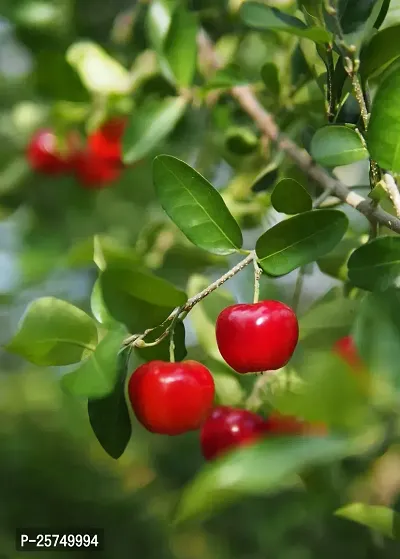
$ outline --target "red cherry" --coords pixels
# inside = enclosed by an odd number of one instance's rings
[[[238,304],[225,308],[218,317],[216,325],[216,338],[220,353],[227,363],[238,373],[259,372],[278,369],[284,366],[290,359],[297,345],[299,332],[298,323],[295,313],[291,308],[278,301],[269,300],[253,304]]]
[[[266,434],[270,436],[287,435],[285,436],[296,435],[325,435],[327,432],[326,426],[321,423],[309,423],[293,416],[286,416],[275,412],[268,417],[265,426]]]
[[[122,118],[114,118],[105,123],[102,127],[88,137],[88,144],[90,151],[99,157],[111,163],[117,164],[121,163],[122,155],[121,141],[127,124],[127,120]]]
[[[68,136],[65,151],[60,150],[57,137],[51,129],[41,129],[34,134],[27,148],[26,154],[28,161],[33,169],[40,172],[53,175],[65,173],[71,171],[78,146],[78,140],[76,135],[72,133]]]
[[[234,408],[225,406],[217,406],[213,410],[203,425],[201,431],[200,438],[202,453],[206,460],[211,460],[237,447],[249,444],[262,436],[265,430],[265,420],[256,414],[247,410]]]
[[[88,149],[79,154],[75,159],[74,165],[77,178],[83,186],[89,189],[100,189],[105,187],[114,181],[118,179],[121,173],[121,168],[98,156]]]
[[[160,361],[152,361],[138,367],[129,380],[128,388],[129,398],[134,412],[139,422],[150,432],[171,435],[178,435],[189,431],[198,429],[207,417],[213,405],[215,389],[212,375],[206,367],[195,361],[189,360],[179,363],[172,363]]]
[[[333,349],[348,365],[356,371],[363,369],[363,364],[353,339],[351,336],[345,336],[337,341],[334,345]]]

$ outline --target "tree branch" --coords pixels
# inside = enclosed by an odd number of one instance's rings
[[[400,219],[377,207],[369,200],[352,191],[344,184],[330,175],[325,169],[316,164],[308,153],[295,144],[292,140],[281,133],[273,117],[260,103],[249,86],[232,87],[231,93],[242,108],[252,119],[261,131],[281,149],[297,164],[299,168],[320,185],[323,189],[359,211],[368,218],[400,234]],[[215,70],[219,69],[221,65],[215,52],[212,43],[204,31],[200,31],[198,38],[199,53],[203,60],[207,63],[209,67]]]
[[[391,200],[396,211],[397,216],[400,217],[400,193],[398,187],[394,178],[391,174],[385,172],[383,179],[382,183],[381,183],[383,187],[387,192]]]

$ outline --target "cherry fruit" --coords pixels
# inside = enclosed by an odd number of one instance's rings
[[[265,425],[266,435],[269,436],[313,435],[323,435],[327,433],[327,430],[325,425],[321,423],[310,423],[293,416],[282,415],[276,412],[270,415],[266,421]]]
[[[152,361],[138,367],[134,372],[129,380],[128,389],[129,398],[134,412],[139,422],[150,432],[171,435],[177,435],[200,428],[212,409],[215,391],[213,378],[209,370],[197,361],[188,360],[180,363],[172,363],[161,361]]]
[[[278,369],[284,366],[290,359],[297,345],[299,333],[298,323],[296,315],[292,309],[279,301],[268,300],[253,304],[238,304],[225,308],[218,317],[216,324],[216,337],[219,350],[225,361],[238,373],[259,372]]]
[[[120,164],[122,159],[122,139],[127,123],[126,119],[120,118],[113,118],[107,122],[100,128],[88,137],[88,145],[91,152],[100,158],[112,164]]]
[[[118,179],[121,173],[121,167],[100,157],[94,153],[88,148],[76,157],[74,166],[76,175],[80,183],[85,187],[89,189],[100,189],[105,187],[114,181]]]
[[[64,150],[60,148],[57,136],[52,130],[47,128],[39,130],[33,135],[27,148],[26,156],[31,167],[35,170],[46,174],[55,175],[69,172],[73,167],[78,146],[77,143],[77,138],[74,134],[70,134],[67,138],[66,142],[66,146]]]
[[[358,371],[363,369],[363,364],[353,339],[351,336],[345,336],[337,341],[334,345],[333,349],[353,370]]]
[[[224,406],[217,406],[213,410],[203,425],[201,431],[200,438],[202,453],[206,460],[212,460],[228,451],[241,446],[246,445],[260,438],[263,434],[265,430],[265,420],[258,415],[247,410]]]

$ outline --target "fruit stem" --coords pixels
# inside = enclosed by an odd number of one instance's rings
[[[174,330],[172,329],[170,334],[169,353],[169,358],[171,363],[174,363],[175,361],[175,351],[174,334]]]
[[[253,303],[259,303],[260,287],[260,279],[262,274],[262,270],[261,269],[258,265],[256,257],[255,258],[255,254],[253,258],[254,272],[254,292]]]

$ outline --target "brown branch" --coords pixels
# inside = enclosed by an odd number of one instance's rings
[[[315,163],[309,154],[289,138],[282,134],[273,117],[260,103],[249,86],[232,87],[231,93],[242,108],[252,119],[257,125],[261,132],[269,138],[293,160],[303,172],[316,182],[327,192],[335,196],[344,202],[353,207],[368,218],[400,234],[400,219],[376,206],[369,200],[352,191],[344,184],[330,175],[325,169]],[[198,37],[199,54],[211,69],[218,70],[221,66],[212,43],[204,31],[200,31]]]

